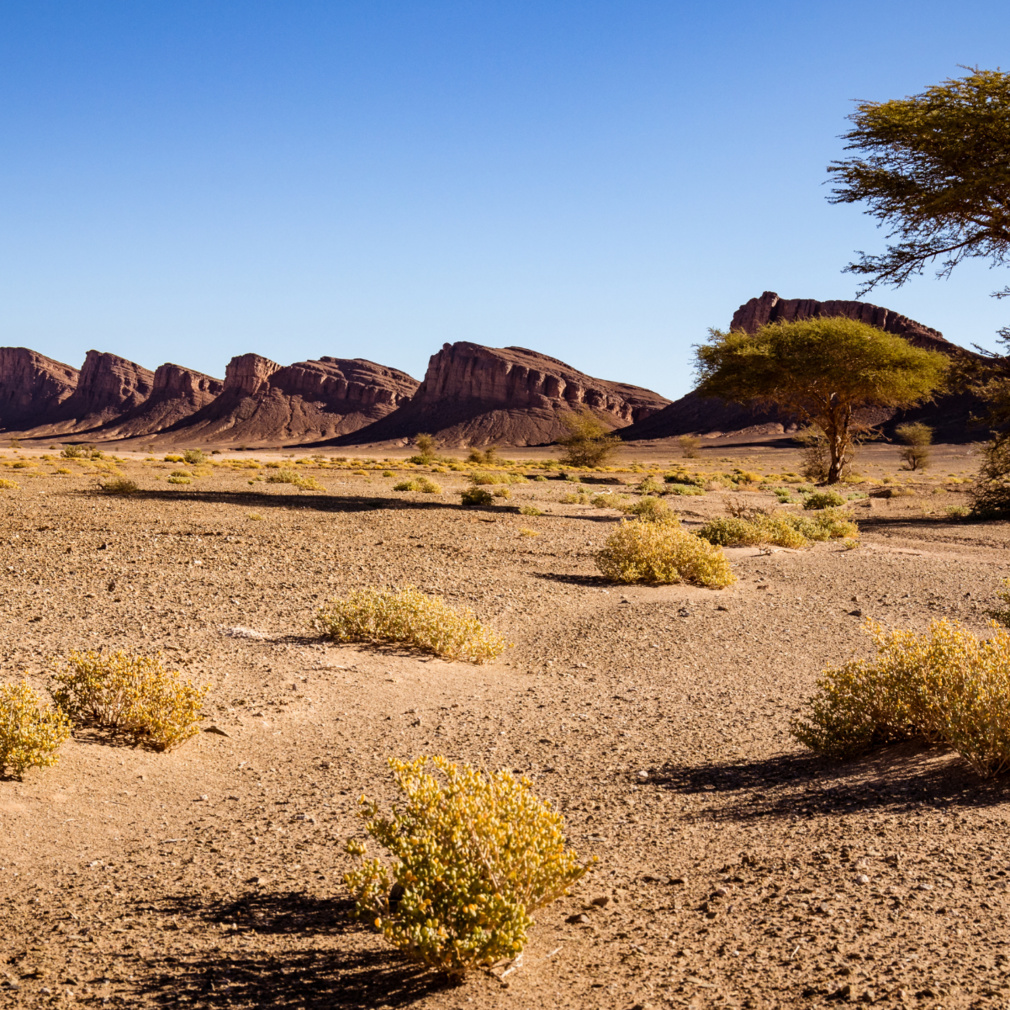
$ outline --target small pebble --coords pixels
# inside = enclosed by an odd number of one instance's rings
[[[855,882],[860,885],[868,885],[870,882],[870,877],[863,873],[859,873],[855,878]]]

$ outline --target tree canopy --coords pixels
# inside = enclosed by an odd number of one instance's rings
[[[853,412],[866,407],[904,408],[918,404],[943,386],[950,362],[945,354],[916,347],[905,339],[856,320],[840,317],[822,317],[764,325],[754,335],[741,330],[726,332],[711,329],[708,343],[696,347],[699,394],[736,402],[775,405],[796,414],[801,420],[815,425],[824,433],[828,458],[827,482],[837,482],[849,460],[857,427]]]
[[[887,228],[888,248],[882,255],[862,253],[846,270],[864,277],[860,296],[882,282],[899,286],[931,262],[939,261],[938,276],[947,276],[958,263],[969,258],[986,258],[994,265],[1004,265],[1010,256],[1010,74],[975,68],[962,78],[947,80],[917,95],[883,102],[860,102],[849,119],[855,127],[843,136],[849,149],[860,155],[831,163],[828,169],[835,183],[831,199],[832,203],[867,203],[867,213]]]

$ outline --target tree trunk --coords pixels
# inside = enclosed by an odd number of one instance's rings
[[[824,426],[828,448],[829,460],[827,483],[831,485],[838,483],[849,460],[848,456],[851,445],[850,429],[851,425],[851,408],[833,402]]]

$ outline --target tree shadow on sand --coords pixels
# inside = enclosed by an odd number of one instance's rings
[[[805,753],[779,755],[758,761],[690,766],[665,765],[651,777],[659,787],[682,793],[706,795],[716,801],[700,815],[706,820],[747,821],[771,818],[841,815],[861,811],[877,811],[890,814],[929,807],[941,809],[996,806],[1010,798],[1010,781],[982,779],[951,750],[901,743],[854,761],[840,762]]]
[[[249,944],[242,950],[203,949],[188,956],[150,958],[144,979],[138,981],[138,995],[154,1006],[217,1008],[275,1007],[284,1010],[342,1008],[349,1010],[406,1007],[452,985],[444,977],[424,971],[389,948],[379,949],[367,929],[350,918],[353,903],[346,900],[322,899],[301,893],[252,893],[230,901],[202,902],[199,896],[187,895],[159,902],[154,911],[169,916],[195,918],[219,926],[230,926],[243,937],[263,936],[297,938],[341,937],[339,948],[268,942],[260,950]]]

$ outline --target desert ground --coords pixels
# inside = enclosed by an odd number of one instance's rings
[[[957,618],[981,633],[1010,565],[1010,523],[966,523],[956,514],[975,464],[971,446],[938,446],[933,467],[921,475],[900,471],[894,446],[869,445],[859,459],[863,492],[890,483],[908,494],[851,501],[863,535],[856,550],[832,542],[801,550],[729,549],[738,582],[727,590],[606,584],[592,560],[621,513],[563,499],[574,487],[549,470],[484,510],[458,505],[467,472],[374,459],[225,450],[197,468],[132,451],[93,460],[65,460],[56,449],[0,449],[0,476],[19,485],[0,491],[0,677],[43,686],[65,652],[100,647],[164,653],[179,670],[210,688],[200,735],[160,755],[80,733],[64,746],[59,764],[0,784],[0,1006],[275,1008],[819,1007],[854,1002],[943,1008],[1010,1005],[1008,786],[979,780],[950,752],[896,747],[844,765],[812,756],[788,732],[823,668],[870,652],[864,620],[923,630],[937,617]],[[567,897],[540,912],[521,964],[451,984],[410,964],[349,913],[344,839],[362,836],[358,797],[394,800],[387,759],[425,754],[522,771],[565,815],[570,844],[597,866]],[[488,666],[453,663],[395,648],[328,644],[309,627],[315,607],[353,587],[413,585],[472,608],[514,646]],[[627,448],[610,472],[584,474],[585,487],[629,495],[649,470],[796,472],[800,453],[784,444],[708,443],[694,460],[661,443]],[[688,525],[724,512],[726,498],[773,504],[772,479],[670,500]],[[266,481],[272,461],[314,477],[322,491]],[[443,487],[441,495],[393,491],[396,482],[422,472]],[[96,487],[115,470],[138,483],[138,493],[112,497]],[[551,453],[515,450],[507,455],[542,460]],[[190,483],[167,482],[180,469],[191,474]]]

